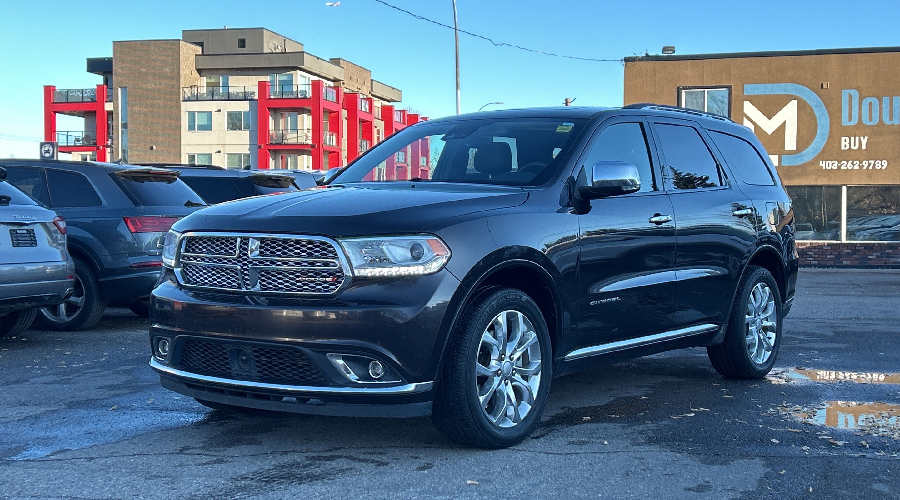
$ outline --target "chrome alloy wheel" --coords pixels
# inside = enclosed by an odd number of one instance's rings
[[[745,322],[746,328],[745,339],[747,352],[751,361],[757,365],[764,365],[771,356],[776,338],[777,326],[777,311],[774,294],[769,286],[765,283],[759,282],[753,288],[749,296],[746,311]]]
[[[73,293],[62,303],[58,305],[41,308],[41,314],[49,320],[56,323],[65,323],[72,320],[83,308],[85,300],[85,290],[82,282],[76,274],[73,289]]]
[[[495,426],[502,428],[510,428],[521,422],[531,412],[541,381],[542,366],[540,340],[530,319],[519,311],[505,310],[494,317],[484,331],[478,345],[475,372],[477,395],[482,411]]]

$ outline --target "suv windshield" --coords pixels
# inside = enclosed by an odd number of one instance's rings
[[[557,118],[496,118],[426,122],[404,130],[380,144],[351,165],[335,179],[332,183],[348,183],[374,181],[431,181],[532,186],[543,184],[555,174],[584,125],[585,119]]]

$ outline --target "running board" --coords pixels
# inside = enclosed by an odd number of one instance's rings
[[[652,335],[592,346],[578,349],[568,353],[565,357],[565,361],[570,361],[582,358],[629,349],[677,339],[689,337],[711,332],[717,330],[720,326],[712,324],[704,324]]]

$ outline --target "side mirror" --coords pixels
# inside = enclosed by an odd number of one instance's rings
[[[316,179],[316,185],[324,185],[330,183],[343,169],[343,167],[333,167],[328,169],[324,176]]]
[[[581,198],[586,200],[632,193],[639,191],[641,185],[639,172],[636,166],[627,162],[613,161],[598,161],[591,168],[583,167],[576,181],[576,186],[578,194]]]

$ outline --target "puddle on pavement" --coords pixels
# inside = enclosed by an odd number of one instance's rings
[[[855,430],[863,434],[892,438],[900,440],[900,405],[878,402],[870,403],[847,401],[830,401],[823,405],[812,407],[792,406],[780,406],[778,411],[795,420],[810,424],[840,429]]]
[[[850,381],[851,382],[871,384],[900,384],[900,373],[857,372],[851,371],[819,370],[800,368],[794,368],[796,369],[774,372],[767,377],[774,383],[782,383],[793,381],[836,382]]]

